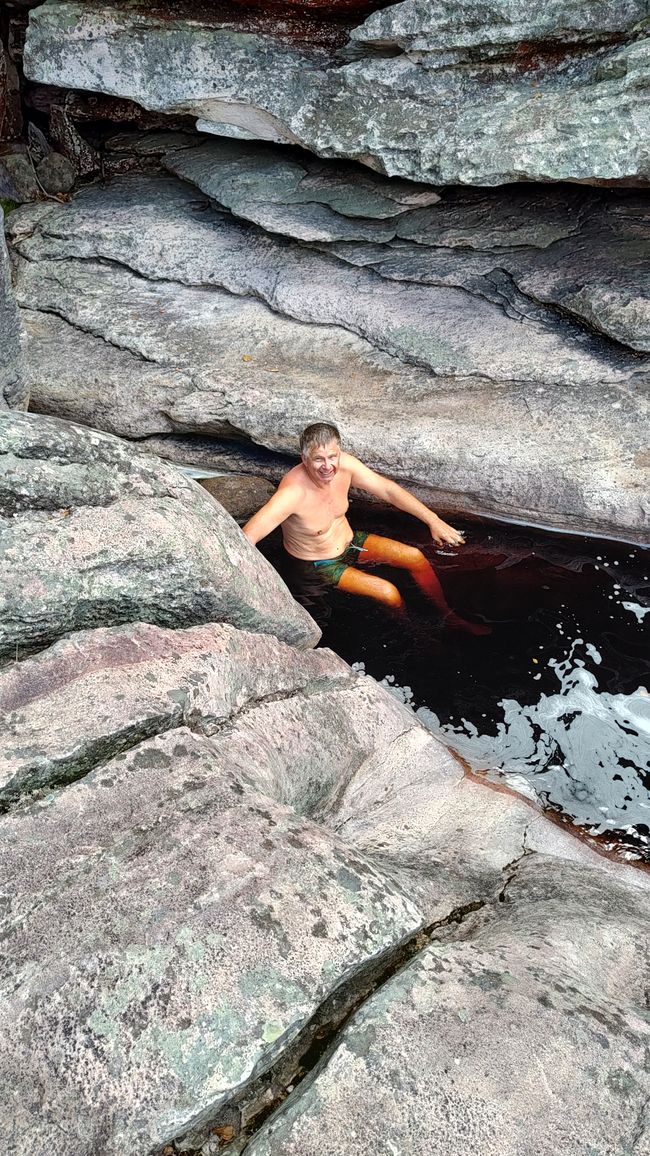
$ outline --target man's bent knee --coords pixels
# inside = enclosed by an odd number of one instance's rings
[[[375,597],[385,604],[394,608],[399,608],[403,606],[403,598],[396,586],[386,580],[381,580],[381,585],[376,586],[376,592]]]

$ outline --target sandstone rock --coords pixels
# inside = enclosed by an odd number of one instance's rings
[[[318,196],[314,176],[307,176],[308,161],[287,161],[286,151],[264,145],[214,140],[168,154],[164,163],[175,173],[191,181],[237,214],[275,233],[320,244],[325,251],[390,279],[427,284],[455,286],[494,302],[514,318],[547,319],[543,305],[550,305],[620,342],[640,351],[650,351],[650,306],[646,289],[650,246],[650,200],[642,194],[521,186],[504,190],[445,190],[441,203],[427,204],[414,185],[410,202],[407,183],[402,182],[400,211],[379,223],[365,219],[373,213],[375,197],[365,196],[363,186],[352,205],[342,196],[333,212],[305,198]],[[339,164],[319,162],[320,185],[341,181]],[[389,196],[396,182],[376,178],[376,188]]]
[[[53,151],[52,147],[44,133],[37,125],[30,121],[28,125],[28,130],[27,134],[29,154],[34,165],[38,165],[46,157]]]
[[[201,19],[167,21],[153,14],[144,18],[130,6],[98,3],[90,9],[80,0],[49,0],[31,14],[24,60],[27,75],[41,82],[120,95],[152,110],[195,115],[204,130],[224,131],[224,124],[248,136],[301,145],[320,156],[356,159],[379,171],[436,184],[496,184],[522,180],[639,183],[650,179],[647,154],[649,40],[644,36],[641,0],[618,7],[603,4],[578,17],[561,2],[533,16],[514,1],[506,6],[466,0],[460,5],[409,2],[375,15],[354,34],[349,50],[336,55],[336,41],[316,42],[309,29],[297,35],[239,21],[230,14],[204,13]]]
[[[247,542],[228,515],[206,493],[171,467],[134,453],[132,448],[110,437],[52,419],[13,414],[0,424],[0,450],[3,454],[2,491],[2,624],[0,628],[0,654],[15,656],[20,649],[42,647],[68,631],[138,620],[179,627],[217,620],[274,634],[301,646],[312,645],[319,637],[315,624],[291,598],[275,572]]]
[[[71,162],[65,157],[54,151],[40,161],[36,169],[36,174],[43,189],[48,193],[53,194],[66,193],[70,191],[74,185],[75,179],[75,171]]]
[[[86,176],[98,172],[100,168],[100,158],[96,149],[86,141],[73,122],[67,100],[60,104],[53,103],[49,111],[49,125],[52,138],[72,166],[75,174],[79,176]]]
[[[509,54],[516,45],[530,53],[536,49],[542,53],[564,46],[601,46],[625,37],[634,37],[642,32],[647,14],[645,0],[629,0],[619,5],[598,4],[579,9],[564,0],[554,0],[542,8],[532,9],[520,0],[447,0],[403,0],[372,14],[359,28],[351,31],[351,39],[363,45],[394,46],[410,53],[426,53],[442,57],[444,61],[472,61]]]
[[[183,466],[220,470],[227,474],[231,472],[242,475],[259,477],[275,483],[295,464],[295,457],[275,453],[250,443],[191,435],[151,436],[139,440],[137,449],[155,455]]]
[[[567,865],[559,882],[558,866],[533,859],[521,865],[504,903],[491,910],[483,925],[469,930],[464,943],[434,943],[375,994],[355,1016],[312,1080],[301,1086],[247,1148],[252,1156],[309,1156],[324,1152],[349,1153],[385,1151],[464,1156],[469,1150],[514,1156],[533,1151],[543,1156],[584,1153],[590,1138],[608,1133],[623,1150],[644,1149],[650,1080],[642,1058],[650,1036],[638,979],[647,942],[647,895],[638,910],[614,885],[601,892],[596,873]],[[557,890],[565,897],[569,887],[581,892],[582,904],[566,910]],[[618,951],[633,985],[619,984]]]
[[[79,196],[71,206],[23,209],[11,216],[15,248],[28,258],[19,269],[18,292],[30,333],[29,376],[35,407],[134,437],[179,431],[217,437],[246,435],[271,449],[295,454],[297,433],[312,420],[330,418],[339,424],[349,447],[368,463],[410,485],[434,506],[522,519],[542,525],[645,539],[647,521],[644,452],[646,437],[645,360],[576,326],[546,307],[532,304],[533,315],[507,315],[497,302],[456,286],[401,283],[260,232],[197,203],[192,187],[164,179],[131,177]],[[494,240],[518,218],[520,240],[532,226],[534,204],[493,225]],[[558,221],[547,207],[542,240],[572,232],[571,211]],[[441,230],[449,242],[466,237],[456,211],[442,208]],[[488,226],[485,206],[469,224],[478,238]],[[511,282],[503,291],[519,302],[522,296]],[[582,430],[583,446],[576,456],[575,429]],[[251,296],[263,297],[281,317]]]
[[[0,410],[26,407],[28,398],[22,375],[22,363],[20,323],[18,311],[13,294],[8,256],[4,235],[4,214],[0,205]]]
[[[329,992],[418,926],[419,911],[384,872],[332,835],[250,788],[228,769],[228,758],[207,740],[181,728],[114,759],[44,803],[2,818],[2,891],[7,900],[0,1004],[3,1143],[21,1156],[84,1156],[158,1150],[176,1137],[210,1119],[228,1099],[268,1066],[304,1027]]]
[[[237,521],[245,521],[270,499],[276,487],[263,478],[247,475],[235,474],[198,479],[200,483]]]
[[[55,644],[42,654],[0,671],[0,706],[4,719],[5,744],[0,760],[0,800],[5,804],[36,788],[55,786],[79,778],[94,766],[156,734],[183,727],[215,734],[238,713],[251,711],[268,697],[315,694],[351,682],[348,667],[329,651],[299,652],[267,636],[246,633],[220,623],[172,631],[142,623],[130,625],[77,633]]]
[[[165,165],[173,173],[196,184],[205,192],[240,216],[252,221],[271,232],[282,233],[304,241],[356,240],[387,241],[396,237],[401,216],[416,208],[434,204],[441,199],[434,190],[405,181],[391,180],[366,172],[358,166],[320,162],[301,152],[289,153],[274,147],[231,140],[209,140],[190,148],[183,144],[180,151],[172,148],[165,157]]]

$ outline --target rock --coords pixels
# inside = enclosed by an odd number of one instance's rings
[[[5,981],[0,1002],[3,1142],[20,1156],[84,1156],[156,1150],[214,1115],[288,1047],[330,992],[418,927],[419,911],[387,875],[335,837],[256,791],[229,770],[227,755],[213,748],[211,740],[180,728],[104,764],[78,783],[2,820],[2,890],[9,902],[3,928]]]
[[[456,286],[495,303],[514,318],[546,319],[541,305],[551,305],[571,317],[638,351],[650,351],[650,307],[646,291],[650,221],[650,199],[642,194],[522,186],[491,190],[447,190],[429,201],[418,193],[418,186],[376,178],[376,190],[390,197],[396,183],[402,190],[391,217],[385,210],[383,222],[364,220],[373,214],[376,198],[361,186],[354,201],[340,196],[335,210],[311,203],[320,186],[344,185],[339,163],[287,161],[286,151],[266,145],[214,141],[168,153],[166,166],[239,215],[275,233],[320,244],[325,251],[390,279],[426,284]]]
[[[11,141],[19,139],[22,133],[23,125],[20,86],[20,82],[15,62],[0,41],[0,141]]]
[[[650,180],[647,149],[650,40],[644,36],[643,0],[632,0],[622,6],[602,4],[576,17],[569,5],[558,3],[535,14],[514,1],[508,5],[411,1],[372,15],[352,36],[344,51],[336,37],[319,38],[311,25],[294,30],[214,12],[168,22],[154,15],[144,17],[129,5],[97,4],[90,9],[80,0],[49,0],[31,14],[25,53],[26,75],[43,83],[117,94],[154,111],[195,115],[202,129],[301,145],[320,156],[356,159],[380,172],[436,184],[492,185],[524,180],[635,184]],[[140,66],[132,68],[134,45]]]
[[[4,459],[0,496],[2,547],[2,624],[0,628],[0,654],[15,656],[22,648],[41,648],[68,631],[140,620],[178,628],[209,621],[225,621],[275,635],[300,646],[313,645],[319,636],[314,622],[293,601],[274,570],[246,540],[223,509],[201,489],[170,466],[142,456],[114,438],[53,419],[13,413],[0,426],[0,450]]]
[[[169,434],[164,436],[151,436],[139,440],[138,449],[184,466],[217,470],[242,475],[259,477],[275,483],[295,464],[295,456],[278,454],[250,443],[189,435],[181,436]]]
[[[305,153],[233,140],[209,140],[190,148],[183,143],[181,150],[172,149],[165,157],[165,165],[171,172],[198,185],[203,191],[238,215],[259,225],[271,232],[284,234],[304,241],[363,240],[382,242],[391,240],[398,234],[398,222],[416,208],[435,204],[441,197],[428,187],[394,179],[390,180],[365,171],[358,166],[316,161]]]
[[[72,167],[74,174],[80,177],[94,174],[100,170],[100,158],[96,149],[82,136],[73,120],[69,110],[69,103],[66,99],[62,104],[52,103],[49,112],[49,127],[52,138]]]
[[[40,184],[46,192],[52,194],[67,193],[73,188],[75,181],[75,169],[69,160],[60,154],[53,151],[39,162],[36,169],[36,174]]]
[[[241,713],[257,709],[266,698],[319,694],[329,687],[337,690],[354,681],[346,664],[326,650],[299,652],[266,635],[251,634],[220,623],[170,631],[142,623],[75,633],[37,656],[0,671],[0,709],[4,715],[6,740],[0,761],[0,800],[4,805],[35,789],[62,785],[86,774],[91,768],[155,735],[184,727],[215,735]]]
[[[200,483],[237,521],[244,521],[251,517],[259,508],[267,502],[274,492],[276,487],[263,478],[247,475],[235,474],[198,479]]]
[[[4,214],[0,204],[0,410],[27,407],[28,397],[22,374],[21,333],[19,315],[13,294],[8,255],[4,235]]]
[[[597,336],[545,306],[528,302],[508,277],[489,285],[494,253],[483,264],[482,294],[458,285],[400,282],[257,230],[199,203],[191,186],[161,178],[130,177],[81,193],[71,205],[12,213],[12,233],[20,261],[17,289],[29,334],[29,378],[35,407],[135,438],[180,432],[215,437],[246,435],[271,450],[295,454],[298,431],[317,417],[339,423],[348,447],[375,468],[403,480],[431,505],[634,539],[647,537],[645,453],[647,358]],[[493,242],[518,220],[518,239],[531,236],[537,200],[512,210],[493,224]],[[460,281],[453,241],[465,237],[459,209],[446,210],[440,228],[452,257],[443,257]],[[571,210],[556,218],[547,203],[539,244],[572,232]],[[642,310],[624,312],[622,291],[611,311],[638,337],[642,334]],[[487,207],[464,225],[478,237],[488,235]],[[565,298],[571,291],[567,259],[552,291]],[[576,456],[575,430],[580,428],[584,445]]]
[[[620,5],[602,4],[579,10],[565,0],[557,0],[541,9],[531,9],[520,0],[453,0],[403,0],[369,16],[363,24],[351,32],[351,39],[364,46],[395,47],[409,53],[425,53],[440,57],[440,65],[452,62],[472,62],[509,55],[515,47],[530,54],[583,46],[590,49],[637,36],[642,31],[647,14],[645,0],[628,0]]]
[[[33,164],[37,165],[44,159],[53,152],[52,147],[43,132],[33,121],[28,122],[28,134],[27,132],[29,153]]]
[[[305,1081],[247,1147],[251,1156],[313,1156],[317,1153],[401,1152],[463,1156],[469,1151],[517,1156],[522,1152],[582,1154],[587,1138],[614,1134],[622,1151],[643,1148],[650,1081],[643,1057],[650,1036],[639,981],[647,933],[632,902],[613,885],[601,892],[596,873],[567,865],[560,882],[558,866],[533,858],[519,866],[505,903],[492,908],[482,926],[475,923],[461,943],[439,942],[431,945],[374,994],[349,1023],[331,1054],[325,1056],[313,1081]],[[582,904],[562,904],[570,887],[582,895]],[[632,987],[618,983],[618,952]],[[647,912],[647,895],[640,910]]]
[[[21,152],[4,154],[0,156],[0,196],[18,203],[23,203],[38,200],[41,194],[29,157]]]

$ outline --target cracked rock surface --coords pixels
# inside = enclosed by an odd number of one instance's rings
[[[402,480],[434,505],[629,538],[645,537],[647,521],[647,357],[642,352],[646,322],[641,292],[643,219],[641,202],[594,199],[588,227],[574,202],[562,205],[552,192],[506,201],[490,225],[490,202],[463,197],[397,213],[395,221],[410,219],[417,241],[400,241],[405,250],[354,242],[355,254],[331,255],[233,217],[207,201],[194,185],[169,178],[131,176],[83,191],[70,206],[27,207],[12,215],[13,242],[18,258],[17,293],[28,335],[28,378],[35,408],[136,438],[183,432],[215,437],[246,435],[271,450],[294,453],[297,432],[317,416],[340,422],[348,446],[371,465]],[[571,276],[571,240],[577,230],[576,250],[599,245],[604,270],[578,306]],[[336,190],[329,176],[324,196],[343,209],[347,198],[362,195],[346,178]],[[626,333],[634,349],[591,332],[583,323],[590,310],[604,331]],[[295,196],[295,174],[291,172],[286,195]],[[446,266],[444,275],[429,270],[430,261]],[[260,170],[251,162],[253,192]],[[538,261],[539,284],[531,288]]]
[[[647,140],[649,119],[647,10],[641,0],[593,5],[576,16],[575,7],[558,1],[533,14],[524,4],[410,0],[374,14],[348,37],[319,37],[261,21],[252,26],[229,8],[186,13],[102,0],[48,0],[31,14],[25,53],[26,75],[43,83],[127,97],[149,110],[197,117],[197,127],[217,134],[298,144],[319,156],[356,159],[382,173],[431,183],[490,185],[522,180],[638,183],[650,178]]]
[[[22,379],[21,368],[20,323],[19,314],[13,294],[12,289],[8,254],[4,234],[4,214],[0,204],[0,410],[6,409],[27,408],[27,395]]]
[[[41,648],[68,631],[138,620],[176,627],[217,620],[274,634],[300,646],[314,645],[319,629],[291,597],[271,566],[249,545],[225,511],[206,492],[172,467],[138,454],[118,439],[55,419],[14,412],[0,421],[0,452],[3,468],[0,486],[2,553],[0,653],[9,659],[24,648]]]
[[[646,1111],[650,1082],[644,1057],[650,1037],[641,976],[647,968],[647,894],[639,906],[614,885],[601,891],[596,873],[530,856],[520,866],[505,903],[483,910],[466,929],[463,942],[434,942],[366,1002],[349,1023],[312,1079],[304,1082],[246,1149],[247,1156],[323,1156],[382,1152],[463,1156],[470,1151],[515,1156],[530,1152],[553,1156],[559,1151],[583,1153],[606,1137],[603,1151],[645,1152],[648,1139]]]

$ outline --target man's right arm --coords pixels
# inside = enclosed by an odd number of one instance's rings
[[[281,483],[278,489],[259,511],[252,516],[243,528],[243,532],[254,546],[269,534],[297,510],[299,503],[300,493],[299,486]]]

